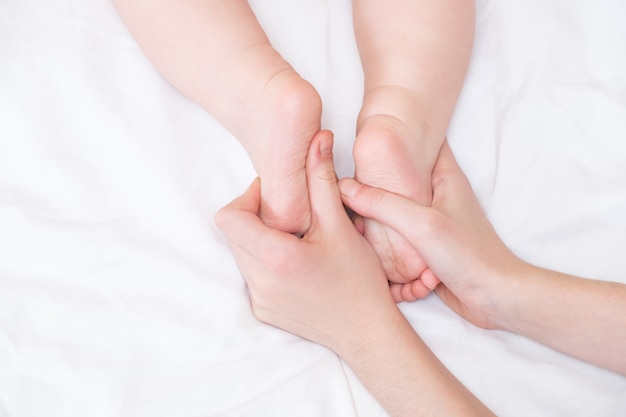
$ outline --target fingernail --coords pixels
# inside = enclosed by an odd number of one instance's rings
[[[345,179],[340,182],[340,192],[344,195],[348,197],[352,197],[357,193],[359,186],[359,185],[356,181],[349,179]]]
[[[322,156],[330,156],[332,153],[333,143],[332,136],[330,135],[325,135],[320,141],[319,149]]]

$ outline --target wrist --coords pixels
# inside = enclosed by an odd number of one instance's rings
[[[414,415],[418,413],[425,416],[481,416],[492,415],[444,366],[422,340],[396,306],[383,317],[372,318],[366,331],[359,333],[357,338],[341,352],[340,356],[370,392],[391,415]]]
[[[359,323],[353,324],[350,329],[342,334],[333,345],[329,347],[338,354],[338,356],[352,367],[354,363],[360,362],[373,353],[380,351],[389,352],[389,348],[393,345],[394,341],[401,337],[408,332],[414,333],[412,328],[394,302],[390,299],[390,303],[382,308],[371,308],[369,312],[360,314],[364,319]]]
[[[500,269],[500,272],[496,273],[493,280],[493,284],[484,288],[483,307],[489,322],[488,328],[507,331],[511,332],[515,332],[515,325],[526,312],[527,308],[525,300],[529,288],[528,285],[536,274],[536,267],[515,257],[515,262],[508,263],[506,267]]]

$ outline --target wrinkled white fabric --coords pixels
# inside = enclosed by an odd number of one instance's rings
[[[211,223],[216,210],[242,192],[255,175],[243,148],[210,116],[171,87],[147,61],[107,0],[5,0],[0,3],[0,417],[182,416],[382,417],[386,414],[331,351],[255,321],[251,314],[245,286],[222,236]],[[552,2],[539,0],[478,0],[476,43],[471,68],[448,135],[452,147],[501,237],[520,256],[539,265],[580,275],[626,282],[626,25],[626,3],[618,0]],[[434,297],[401,307],[416,329],[454,374],[501,416],[617,416],[626,409],[626,379],[511,334],[478,329],[464,322]],[[362,90],[362,73],[352,31],[350,2],[257,0],[251,3],[274,45],[324,97],[323,126],[335,131],[338,175],[352,175],[351,147]]]

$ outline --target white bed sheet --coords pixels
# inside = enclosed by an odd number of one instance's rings
[[[255,174],[242,148],[216,121],[163,80],[143,55],[107,0],[0,0],[0,417],[61,416],[229,416],[385,416],[384,412],[331,351],[255,321],[251,314],[244,284],[223,239],[212,223],[214,212],[244,190]],[[520,256],[536,264],[576,274],[626,282],[626,28],[625,1],[478,0],[476,44],[469,75],[448,134],[452,147],[501,237]],[[500,416],[621,416],[626,411],[626,379],[509,333],[481,330],[464,322],[434,297],[401,307],[416,329],[453,373]],[[349,0],[256,0],[251,3],[275,46],[319,91],[325,103],[323,126],[335,131],[337,168],[342,177],[353,170],[350,152],[362,88],[362,74],[352,32]]]

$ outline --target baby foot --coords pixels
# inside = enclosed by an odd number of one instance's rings
[[[420,111],[410,91],[397,87],[382,87],[371,92],[365,97],[353,151],[356,169],[355,176],[358,181],[368,185],[385,189],[412,199],[426,205],[430,205],[432,198],[431,174],[441,143],[429,140],[424,125],[419,119]],[[410,301],[427,296],[437,284],[437,280],[419,280],[423,273],[429,269],[420,255],[410,243],[394,230],[371,219],[362,219],[362,227],[364,235],[376,251],[380,258],[389,280],[392,284],[392,294],[397,301]]]
[[[248,134],[253,136],[246,147],[261,180],[261,217],[268,226],[292,233],[304,233],[309,228],[311,219],[305,171],[305,161],[310,142],[315,134],[320,130],[321,108],[321,99],[313,87],[292,70],[288,69],[277,73],[266,85],[258,108],[254,110],[250,126],[255,129]]]

